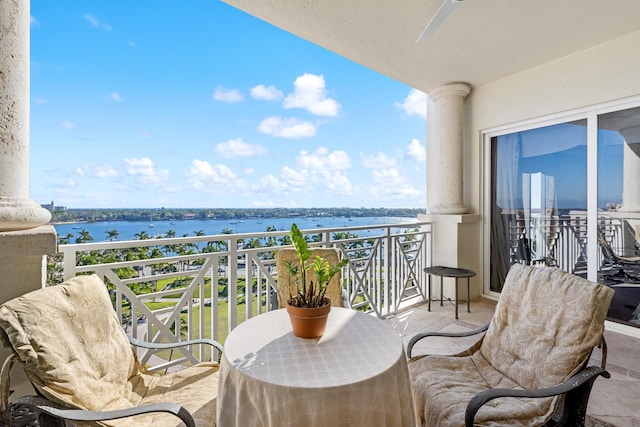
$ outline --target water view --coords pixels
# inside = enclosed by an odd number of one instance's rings
[[[79,223],[53,224],[59,237],[69,237],[69,243],[74,243],[76,239],[84,229],[94,238],[93,242],[109,241],[108,232],[115,229],[119,235],[116,240],[138,240],[141,234],[146,233],[150,238],[159,237],[164,237],[171,231],[175,232],[175,237],[192,236],[199,234],[211,235],[223,234],[224,230],[231,230],[232,234],[263,232],[270,226],[278,230],[289,230],[294,221],[302,230],[310,230],[318,228],[332,228],[390,224],[411,224],[416,222],[416,218],[408,217],[348,217],[328,216],[326,217],[277,218],[267,218],[236,220],[220,220],[216,219],[194,220],[167,220],[150,222],[134,221],[106,221]]]

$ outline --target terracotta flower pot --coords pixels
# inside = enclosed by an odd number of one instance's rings
[[[298,307],[291,305],[287,301],[286,308],[289,315],[294,335],[303,338],[314,338],[321,337],[324,333],[328,317],[331,307],[330,299],[325,297],[323,306],[315,308]]]

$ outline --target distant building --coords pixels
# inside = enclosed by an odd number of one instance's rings
[[[41,204],[41,207],[48,210],[52,212],[57,211],[66,211],[68,207],[64,206],[55,206],[54,201],[50,201],[52,202],[49,204]]]

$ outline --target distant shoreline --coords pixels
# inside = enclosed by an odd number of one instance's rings
[[[415,217],[419,214],[425,213],[425,209],[411,208],[277,208],[225,209],[221,208],[201,209],[190,209],[186,208],[172,209],[159,208],[161,209],[52,209],[52,215],[51,224],[56,225],[115,221],[144,222],[151,223],[161,221],[216,220],[238,220],[286,218],[291,219],[301,218],[358,217]]]

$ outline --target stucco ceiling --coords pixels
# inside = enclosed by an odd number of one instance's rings
[[[476,87],[549,61],[640,30],[640,0],[467,0],[427,39],[419,44],[415,42],[425,26],[441,5],[442,0],[221,0],[263,20],[374,70],[426,92],[445,83],[464,82]]]

